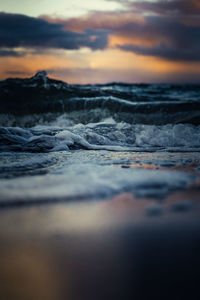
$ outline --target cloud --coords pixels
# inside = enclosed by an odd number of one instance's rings
[[[200,4],[199,0],[155,0],[149,1],[123,0],[114,0],[116,2],[121,4],[127,8],[128,11],[128,9],[134,11],[138,13],[143,13],[152,12],[156,14],[165,14],[163,15],[170,14],[170,15],[174,14],[181,15],[179,14],[188,15],[199,15],[200,13]],[[113,0],[105,0],[109,2]]]
[[[0,49],[0,57],[20,57],[25,55],[25,52],[24,51],[6,50],[8,49],[4,50],[6,49]]]
[[[126,31],[129,35],[133,37],[133,43],[129,44],[130,45],[125,44],[119,47],[123,50],[131,51],[137,54],[161,57],[168,60],[185,61],[200,61],[200,26],[190,26],[183,24],[179,22],[174,19],[170,19],[166,17],[154,16],[149,16],[145,18],[145,24],[138,24],[132,23],[126,24],[125,28],[121,28],[121,32]],[[143,39],[148,41],[152,41],[151,47],[147,47],[146,45],[142,44],[136,45],[134,42],[134,38],[139,38],[143,37]]]
[[[200,48],[195,52],[191,49],[182,49],[182,51],[176,48],[168,47],[163,44],[156,46],[153,47],[141,46],[130,44],[125,44],[123,45],[119,45],[118,48],[125,51],[129,51],[139,55],[148,56],[153,56],[166,59],[173,61],[200,61]]]
[[[87,47],[93,50],[101,50],[114,47],[140,55],[158,57],[168,61],[200,61],[200,4],[199,0],[187,0],[129,1],[115,0],[124,4],[124,10],[109,12],[92,12],[89,14],[81,17],[64,19],[54,18],[50,16],[42,16],[39,18],[34,18],[23,15],[16,14],[0,13],[0,56],[22,56],[29,51],[43,53],[49,49],[54,49],[77,50],[83,47]],[[15,48],[26,48],[26,51],[16,51]]]
[[[169,0],[165,1],[161,0],[159,1],[140,1],[130,2],[132,1],[127,2],[127,5],[131,8],[138,12],[145,12],[149,11],[158,14],[167,15],[165,14],[174,15],[200,15],[200,4],[199,0]]]
[[[82,47],[87,47],[93,50],[101,49],[105,49],[107,45],[108,41],[108,33],[104,30],[98,30],[88,29],[81,33],[74,32],[69,30],[64,30],[62,24],[53,24],[49,23],[45,20],[40,19],[18,14],[0,13],[0,46],[2,55],[7,55],[5,54],[16,56],[19,54],[12,49],[19,47],[28,48],[52,48],[61,49],[76,50]],[[9,48],[11,51],[6,51],[1,48]]]
[[[116,42],[115,46],[125,51],[131,51],[137,54],[148,56],[162,57],[162,59],[174,61],[200,61],[200,20],[200,4],[199,0],[173,0],[165,1],[161,0],[159,1],[134,1],[136,2],[125,1],[128,10],[111,12],[94,12],[82,17],[63,20],[47,18],[49,22],[53,22],[62,23],[65,28],[69,30],[74,30],[78,32],[83,32],[88,28],[93,28],[93,30],[106,30],[110,31],[110,37],[116,37],[123,42]],[[124,38],[129,39],[127,43]]]

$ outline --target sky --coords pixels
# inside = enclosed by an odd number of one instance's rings
[[[6,0],[0,0],[0,79],[11,77],[26,77],[33,76],[37,71],[46,70],[50,77],[60,79],[72,83],[84,84],[89,83],[121,82],[138,83],[144,82],[149,83],[171,82],[180,83],[200,83],[200,0],[146,0],[142,1],[136,0],[36,0]]]

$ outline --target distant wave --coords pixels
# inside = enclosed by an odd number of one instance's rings
[[[9,79],[0,82],[0,104],[1,108],[0,121],[0,150],[5,151],[19,151],[46,152],[73,149],[95,149],[120,150],[149,151],[165,149],[184,151],[190,150],[199,151],[200,147],[200,85],[194,85],[135,84],[113,83],[102,85],[70,85],[61,81],[48,78],[46,72],[40,72],[33,77],[26,79]]]
[[[86,124],[90,122],[98,122],[107,117],[112,117],[118,122],[127,122],[131,124],[149,124],[162,125],[172,123],[188,123],[200,125],[200,85],[180,85],[158,84],[135,84],[113,83],[102,85],[69,85],[61,81],[48,78],[45,72],[40,72],[33,77],[28,79],[10,79],[0,82],[0,105],[1,109],[0,122],[1,126],[20,126],[25,118],[30,121],[24,123],[25,126],[34,126],[34,121],[38,122],[38,119],[44,119],[47,123],[59,115],[68,114],[68,119]],[[9,118],[5,119],[8,114]],[[40,114],[40,117],[35,116]]]
[[[193,165],[199,173],[199,156],[200,148],[200,86],[189,86],[114,83],[102,85],[72,85],[56,80],[48,78],[45,72],[39,72],[36,76],[26,79],[10,79],[0,82],[0,176],[1,180],[0,185],[1,194],[0,207],[6,207],[30,204],[56,202],[56,201],[100,199],[109,197],[126,192],[130,193],[137,197],[159,199],[163,199],[172,192],[185,189],[196,180],[195,176],[174,170],[157,170],[161,167],[166,169],[171,167]],[[168,152],[192,152],[193,155],[180,153],[173,154]],[[146,153],[156,151],[161,153]]]

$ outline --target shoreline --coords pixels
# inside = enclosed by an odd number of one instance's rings
[[[87,162],[97,167],[97,161],[107,169],[126,172],[141,168],[146,169],[150,168],[152,172],[161,170],[176,174],[177,170],[197,178],[186,188],[172,190],[164,197],[139,197],[125,190],[103,199],[99,197],[95,199],[56,203],[25,205],[0,209],[0,278],[2,278],[0,285],[0,297],[7,300],[65,300],[124,299],[128,300],[165,299],[188,299],[195,296],[198,291],[198,286],[200,263],[199,255],[200,243],[200,204],[199,200],[200,192],[200,175],[197,168],[200,157],[200,153],[182,153],[180,158],[178,154],[167,153],[115,153],[105,151],[98,153],[94,151],[81,153],[86,170]],[[80,153],[74,153],[69,154],[76,162]]]

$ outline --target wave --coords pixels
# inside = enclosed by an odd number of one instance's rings
[[[103,122],[83,124],[82,123],[74,124],[63,115],[46,125],[37,125],[31,128],[11,127],[0,127],[0,151],[45,152],[83,149],[92,150],[99,150],[128,151],[154,151],[158,150],[179,151],[200,151],[200,126],[196,126],[189,124],[171,124],[159,126],[155,125],[133,124],[122,122],[116,122],[113,118],[105,119]]]
[[[160,125],[182,123],[200,124],[200,85],[133,84],[113,83],[105,85],[70,85],[61,81],[48,78],[45,72],[39,72],[36,76],[26,79],[10,79],[0,82],[0,101],[1,111],[0,122],[2,126],[21,126],[20,124],[24,119],[28,120],[27,126],[33,126],[37,123],[37,119],[42,118],[47,121],[51,121],[48,117],[55,119],[58,115],[67,114],[69,119],[86,124],[90,122],[98,122],[107,117],[112,117],[118,122],[127,122],[131,124],[149,124]],[[6,119],[7,114],[11,120]],[[34,125],[34,118],[36,122]]]
[[[124,101],[116,101],[108,99],[100,108],[96,105],[98,101],[96,100],[92,102],[92,100],[81,101],[77,100],[71,101],[71,111],[62,113],[58,112],[52,112],[36,114],[26,114],[21,116],[10,114],[0,114],[0,126],[8,126],[31,127],[37,124],[48,124],[53,121],[56,121],[60,117],[66,116],[65,118],[69,124],[75,124],[80,123],[87,124],[92,122],[95,123],[99,122],[103,119],[112,117],[117,122],[124,122],[132,124],[166,125],[167,124],[187,124],[200,125],[200,110],[194,105],[188,104],[182,107],[182,111],[180,105],[169,106],[168,104],[164,105],[156,104],[158,105],[136,104],[131,104]]]

